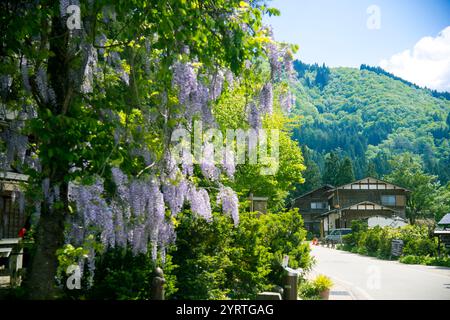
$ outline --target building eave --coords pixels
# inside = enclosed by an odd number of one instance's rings
[[[310,191],[303,194],[297,197],[292,200],[294,202],[299,199],[304,197],[321,189],[327,188],[330,189],[323,192],[328,192],[328,191],[333,189],[336,187],[329,184],[324,184],[326,185],[322,185],[322,186]]]
[[[341,190],[344,189],[345,186],[356,184],[370,180],[370,179],[378,181],[384,184],[386,184],[394,186],[394,190],[399,189],[397,190],[402,190],[408,193],[412,192],[411,191],[405,188],[394,184],[377,178],[369,177],[365,177],[365,178],[354,181],[350,183],[348,183],[338,186],[331,190],[326,191],[329,192],[333,192],[337,190]],[[359,189],[348,189],[358,191]],[[370,189],[361,189],[362,190],[372,190]],[[390,189],[385,189],[388,190]]]
[[[332,213],[333,213],[346,210],[360,210],[362,211],[367,210],[367,211],[382,210],[391,211],[395,213],[399,213],[398,211],[388,207],[375,203],[368,201],[362,201],[362,202],[354,204],[351,205],[344,208],[331,210],[320,215],[320,217],[324,217]],[[380,207],[377,209],[362,209],[358,208],[354,209],[350,209],[353,207],[364,206],[362,205],[369,206]]]

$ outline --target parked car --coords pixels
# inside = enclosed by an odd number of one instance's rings
[[[325,238],[325,242],[330,243],[342,243],[342,238],[343,236],[351,233],[352,231],[352,229],[348,228],[342,228],[338,229],[333,229]]]

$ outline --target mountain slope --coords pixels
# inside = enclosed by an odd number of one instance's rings
[[[349,156],[353,161],[356,178],[363,177],[372,162],[379,176],[390,171],[388,161],[393,155],[405,152],[411,152],[421,156],[426,171],[438,175],[442,183],[450,180],[450,100],[433,97],[431,91],[412,86],[388,76],[366,69],[362,70],[351,68],[334,68],[330,69],[325,66],[309,65],[296,61],[295,66],[298,73],[298,81],[294,89],[297,99],[294,113],[304,117],[301,127],[294,130],[294,138],[310,150],[310,158],[323,169],[324,154],[336,150],[342,157]]]

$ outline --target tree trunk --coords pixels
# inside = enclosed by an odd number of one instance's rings
[[[56,157],[52,159],[47,159],[42,165],[43,176],[49,178],[51,187],[59,184],[61,201],[53,209],[45,199],[42,202],[41,214],[38,224],[36,238],[35,251],[32,257],[31,268],[28,273],[25,285],[29,299],[55,299],[62,296],[62,288],[58,288],[56,281],[58,263],[56,251],[64,245],[64,225],[68,210],[68,185],[64,178],[68,172],[69,165],[64,157],[60,158]],[[53,54],[48,59],[47,72],[50,84],[56,95],[56,104],[48,103],[47,107],[51,110],[54,115],[64,115],[67,110],[66,104],[70,104],[70,97],[68,92],[69,82],[68,78],[69,70],[67,51],[68,35],[67,29],[58,16],[53,16],[49,41],[50,50]],[[52,138],[42,142],[48,147],[57,146],[61,147],[61,140],[65,133],[65,127],[53,126],[46,128]],[[65,153],[71,152],[70,145],[64,145]],[[43,143],[39,140],[38,144]]]
[[[36,242],[36,250],[33,256],[31,268],[28,273],[28,278],[25,284],[30,299],[55,299],[62,296],[61,289],[56,286],[55,278],[58,264],[57,263],[56,251],[63,246],[64,238],[64,215],[59,212],[50,211],[47,204],[45,205],[46,209],[42,211],[37,231]]]

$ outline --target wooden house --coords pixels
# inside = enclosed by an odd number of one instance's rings
[[[299,208],[300,213],[303,215],[306,228],[315,234],[323,236],[327,234],[332,230],[338,228],[350,228],[352,220],[361,220],[376,216],[387,217],[391,218],[396,217],[405,218],[406,200],[410,191],[402,187],[377,179],[371,177],[367,177],[338,187],[334,187],[327,185],[312,191],[294,200],[294,206]]]
[[[3,166],[0,169],[0,287],[5,285],[5,278],[8,285],[13,286],[20,284],[20,279],[19,270],[22,269],[23,259],[23,253],[22,240],[19,235],[20,231],[26,225],[26,216],[20,201],[23,196],[21,192],[21,185],[27,182],[28,176],[21,173],[17,172],[12,168]],[[0,131],[6,130],[11,120],[15,118],[14,114],[4,112],[0,112]]]
[[[325,185],[321,187],[304,194],[294,199],[291,206],[298,208],[303,217],[305,228],[309,231],[315,234],[320,234],[321,215],[329,211],[331,207],[330,206],[330,196],[333,196],[328,192],[336,187],[330,185]]]

